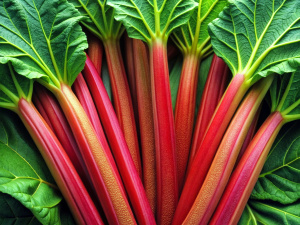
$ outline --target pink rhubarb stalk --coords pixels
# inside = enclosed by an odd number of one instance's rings
[[[104,45],[110,78],[112,89],[113,101],[118,119],[121,127],[124,133],[125,138],[132,157],[135,165],[140,177],[142,177],[142,168],[140,154],[139,145],[137,135],[136,126],[133,109],[131,97],[124,66],[121,53],[120,48],[117,41],[113,40],[105,40]]]
[[[198,73],[200,61],[199,57],[193,53],[185,55],[183,63],[177,97],[175,111],[175,123],[176,145],[177,171],[178,177],[179,193],[182,189],[189,155],[194,123],[195,110],[196,100],[196,92],[198,80]]]
[[[170,224],[176,208],[178,200],[178,192],[177,173],[175,151],[175,132],[173,115],[170,88],[166,45],[160,39],[156,39],[152,44],[150,54],[151,87],[152,97],[155,137],[156,155],[156,160],[157,192],[157,199],[158,203],[157,208],[157,220],[158,224]]]
[[[185,212],[190,209],[193,204],[195,200],[208,171],[217,149],[222,139],[228,125],[238,105],[242,99],[249,87],[249,83],[245,82],[245,78],[244,74],[237,74],[233,79],[228,87],[221,100],[213,116],[204,138],[194,158],[188,171],[184,187],[176,210],[180,213]]]
[[[36,144],[40,151],[57,184],[68,204],[75,219],[78,224],[103,224],[103,223],[93,203],[76,171],[68,157],[54,134],[38,112],[31,102],[21,98],[18,104],[18,110],[17,112]]]
[[[41,86],[37,84],[34,90],[36,94],[32,96],[38,110],[42,110],[43,114],[41,114],[45,120],[46,119],[47,123],[51,128],[63,147],[74,166],[79,175],[86,185],[89,179],[87,170],[72,132],[67,120],[54,96],[48,90]]]
[[[194,203],[187,216],[183,214],[179,214],[187,218],[182,217],[182,220],[176,224],[181,224],[184,218],[184,224],[207,224],[215,209],[227,184],[231,173],[233,169],[240,150],[246,137],[250,127],[259,107],[273,80],[274,76],[269,76],[262,80],[254,86],[243,101],[231,122],[222,140],[212,163],[201,188]]]
[[[94,129],[80,103],[69,86],[62,83],[60,91],[54,92],[68,120],[78,145],[81,151],[81,154],[84,160],[102,206],[108,220],[112,220],[114,224],[136,224],[135,219],[131,210],[122,182],[119,178],[118,171],[102,144],[98,139]]]
[[[96,106],[110,145],[117,165],[124,183],[129,198],[139,224],[155,224],[155,220],[141,180],[137,171],[130,153],[122,131],[112,105],[102,81],[88,56],[83,73],[92,95],[95,101]]]
[[[244,209],[261,171],[270,149],[279,131],[284,124],[284,120],[280,112],[276,111],[269,116],[260,128],[251,142],[230,178],[229,182],[218,206],[211,220],[210,224],[237,224]]]
[[[153,118],[153,111],[151,95],[151,86],[150,69],[148,51],[147,46],[140,40],[135,39],[133,42],[133,54],[134,58],[135,72],[139,76],[136,76],[136,87],[138,106],[138,110],[140,133],[140,139],[142,155],[143,169],[143,181],[146,193],[153,212],[154,214],[156,211],[156,175],[155,152],[154,125]]]
[[[106,150],[108,155],[111,157],[110,150],[108,143],[101,124],[100,119],[93,100],[87,85],[84,79],[82,74],[80,73],[77,77],[72,87],[79,101],[84,109],[92,124],[100,141],[103,145],[103,146]],[[113,161],[112,157],[111,159]]]
[[[190,164],[195,156],[196,151],[199,147],[201,142],[202,141],[206,130],[214,112],[226,88],[228,78],[229,74],[229,69],[225,62],[220,58],[214,54],[212,61],[210,69],[205,85],[201,99],[196,122],[193,135],[193,139],[191,147],[190,158]]]

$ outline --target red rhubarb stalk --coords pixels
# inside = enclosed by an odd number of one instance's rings
[[[269,116],[260,128],[248,147],[231,177],[220,202],[211,220],[210,224],[237,224],[244,209],[260,173],[269,151],[279,131],[284,124],[284,120],[280,112],[276,111]]]
[[[178,189],[175,152],[175,135],[173,115],[169,81],[169,74],[167,62],[167,55],[166,46],[161,39],[157,39],[152,44],[150,54],[151,85],[154,123],[156,156],[157,196],[158,203],[157,208],[157,219],[159,224],[168,224],[176,209],[178,198]]]
[[[21,98],[18,104],[18,108],[17,112],[29,132],[39,149],[59,188],[67,202],[75,219],[78,224],[103,224],[103,223],[94,205],[83,184],[71,162],[54,134],[38,112],[37,111],[31,102],[29,102],[23,98]]]
[[[193,135],[193,139],[191,147],[190,158],[190,164],[193,159],[197,149],[198,149],[203,138],[206,130],[214,112],[226,88],[229,73],[229,69],[225,62],[220,58],[214,54],[212,61],[210,69],[205,85],[203,93],[201,99],[196,122]]]
[[[215,209],[219,201],[229,179],[231,173],[233,169],[240,150],[247,135],[249,129],[260,105],[273,80],[274,76],[269,76],[254,86],[243,101],[231,122],[224,136],[204,181],[198,194],[188,214],[184,214],[182,211],[177,215],[181,215],[181,219],[177,220],[176,224],[180,224],[184,221],[185,224],[207,224]]]
[[[125,139],[138,172],[141,178],[142,176],[142,170],[140,154],[139,149],[139,145],[137,137],[136,125],[134,115],[132,103],[129,87],[127,80],[124,66],[120,49],[118,42],[114,40],[108,40],[104,42],[104,45],[109,72],[112,89],[113,99],[114,105],[119,122],[122,129],[124,133]]]
[[[36,93],[33,97],[34,103],[39,103],[35,105],[39,111],[39,113],[42,109],[44,113],[42,115],[44,119],[47,118],[47,123],[51,128],[62,145],[75,168],[81,178],[85,184],[89,180],[89,176],[85,165],[76,142],[66,118],[61,109],[57,101],[53,95],[46,89],[40,85],[36,85],[34,89],[35,93]]]
[[[103,46],[101,42],[97,37],[92,34],[89,33],[88,36],[88,41],[89,47],[87,51],[87,53],[95,66],[99,75],[101,75],[102,66],[103,52]]]
[[[200,60],[197,54],[192,53],[184,56],[184,58],[180,80],[178,92],[176,101],[175,114],[175,123],[176,145],[177,170],[178,178],[179,192],[182,189],[188,160],[191,141],[192,137],[194,122],[194,118],[196,102],[196,92],[198,80],[198,72],[199,68]]]
[[[261,112],[262,106],[261,104],[259,108],[260,109],[258,109],[254,118],[251,124],[248,132],[244,141],[241,149],[239,153],[239,155],[236,161],[236,165],[238,163],[244,153],[254,136],[256,132],[257,128],[258,120]]]
[[[100,119],[93,100],[87,85],[84,79],[82,74],[80,73],[77,77],[72,87],[79,101],[84,109],[84,110],[89,118],[94,128],[99,139],[108,153],[108,155],[112,155],[110,153],[110,149],[108,144],[101,124]]]
[[[227,89],[220,103],[217,108],[212,120],[201,145],[200,146],[191,164],[179,202],[176,210],[181,213],[186,212],[191,208],[205,178],[219,144],[222,139],[228,125],[240,101],[241,101],[249,86],[249,85],[245,80],[245,76],[242,74],[237,74],[233,79]]]
[[[98,196],[99,199],[108,219],[116,220],[114,223],[127,224],[135,224],[135,219],[133,215],[121,180],[119,180],[118,171],[114,163],[110,161],[110,158],[98,138],[83,108],[69,86],[61,82],[61,91],[54,92],[68,120],[82,154]]]
[[[141,149],[142,153],[143,171],[143,181],[146,193],[153,212],[154,214],[156,211],[156,179],[155,146],[154,132],[153,111],[151,95],[151,88],[150,67],[149,63],[148,50],[146,45],[140,40],[134,39],[133,42],[133,54],[134,58],[135,72],[139,76],[136,76],[136,83],[138,107],[139,124]]]
[[[148,200],[142,183],[131,156],[122,131],[110,100],[101,79],[98,75],[96,70],[88,56],[83,73],[84,76],[95,101],[96,106],[98,111],[115,159],[125,186],[128,195],[139,224],[155,224],[155,220]]]
[[[138,126],[138,112],[137,93],[135,70],[134,57],[135,56],[133,52],[133,39],[128,37],[128,35],[125,31],[124,40],[124,48],[126,71],[128,80],[128,84],[129,84],[132,101],[134,111],[135,119]]]

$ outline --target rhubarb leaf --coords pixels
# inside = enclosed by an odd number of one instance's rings
[[[300,63],[300,34],[300,1],[296,0],[283,1],[267,0],[231,0],[229,6],[220,14],[219,18],[213,21],[209,26],[209,30],[214,51],[220,57],[227,63],[234,76],[238,73],[243,73],[249,81],[253,83],[261,78],[273,73],[282,74],[286,72],[293,72]]]
[[[33,214],[18,201],[9,195],[1,193],[0,194],[0,225],[6,225],[10,224],[19,225],[41,225],[41,224],[33,215]]]
[[[174,0],[170,1],[166,0],[108,0],[107,4],[111,6],[115,9],[115,20],[122,21],[126,29],[129,37],[143,40],[151,44],[152,41],[157,38],[161,38],[162,40],[167,41],[167,39],[172,30],[186,23],[189,19],[191,15],[192,10],[198,5],[194,0]]]
[[[86,36],[82,31],[79,22],[82,18],[73,5],[64,0],[41,1],[31,0],[3,0],[0,6],[0,62],[5,63],[11,61],[16,71],[20,74],[30,78],[40,78],[40,82],[46,82],[51,87],[55,86],[60,87],[61,80],[71,86],[79,72],[83,69],[86,57],[83,51],[87,46]]]
[[[283,204],[287,204],[292,203],[300,199],[300,127],[300,122],[289,125],[286,125],[279,134],[269,154],[266,162],[261,173],[253,191],[251,195],[251,199],[270,200],[277,201]]]
[[[247,205],[238,224],[241,225],[247,225],[270,224],[274,225],[291,224],[300,224],[300,213],[299,209],[300,205],[300,201],[294,203],[289,205],[282,205],[282,204],[270,201],[260,201],[250,200]]]
[[[193,11],[189,21],[178,29],[176,29],[172,36],[174,41],[181,50],[182,52],[186,53],[190,52],[194,52],[200,56],[200,57],[204,55],[211,47],[210,42],[210,37],[208,33],[208,24],[214,20],[224,8],[228,4],[228,0],[198,0],[198,5],[197,9]]]
[[[21,126],[21,122],[13,112],[2,109],[0,111],[0,192],[5,193],[10,195],[22,203],[25,207],[29,209],[40,222],[44,224],[61,224],[59,213],[59,206],[62,198],[56,185],[47,167],[25,128]]]
[[[73,4],[78,9],[82,16],[84,16],[87,18],[81,23],[103,41],[111,39],[119,39],[121,34],[122,34],[121,30],[122,24],[114,19],[114,15],[115,11],[114,8],[107,5],[107,0],[69,0],[69,2]]]

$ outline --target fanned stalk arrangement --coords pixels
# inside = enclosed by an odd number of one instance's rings
[[[29,209],[35,218],[43,224],[160,224],[164,225],[177,224],[238,224],[251,223],[274,224],[279,223],[300,224],[299,200],[300,178],[299,150],[300,130],[295,121],[300,119],[300,2],[296,0],[283,1],[271,0],[98,0],[0,0],[0,109],[0,139],[0,192],[4,192],[6,204],[0,204],[0,209],[5,221],[14,222],[3,205],[9,204],[11,212],[23,223],[28,223],[19,215],[16,202]],[[30,139],[30,135],[45,161],[32,153],[35,149]],[[29,137],[23,129],[17,130],[20,122],[28,129]],[[17,114],[8,115],[9,109]],[[63,207],[64,200],[70,209]],[[21,119],[13,123],[18,115]]]

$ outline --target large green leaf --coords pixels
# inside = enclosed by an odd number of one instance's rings
[[[126,28],[128,35],[133,38],[140,39],[147,42],[151,44],[152,41],[157,38],[161,38],[166,42],[168,37],[172,30],[184,24],[189,20],[192,11],[197,5],[194,0],[133,0],[108,0],[107,4],[115,8],[115,19],[122,22]]]
[[[282,204],[270,201],[260,201],[250,200],[247,205],[238,224],[241,225],[257,225],[261,224],[266,225],[280,225],[284,224],[289,225],[295,225],[300,224],[300,201],[294,203],[289,205],[282,205]]]
[[[213,21],[209,26],[209,31],[211,35],[211,41],[216,54],[225,60],[234,75],[238,73],[243,73],[250,82],[256,82],[260,77],[264,77],[274,72],[280,74],[294,71],[300,62],[300,30],[300,0],[231,0],[229,6],[220,14],[220,18]]]
[[[72,84],[78,74],[83,68],[86,57],[83,51],[87,46],[86,38],[80,27],[79,22],[82,18],[73,5],[64,0],[47,0],[43,1],[31,0],[2,0],[0,6],[0,63],[12,62],[14,67],[17,72],[29,78],[40,78],[51,85],[58,87],[60,86],[60,80],[68,84]]]
[[[0,225],[41,225],[41,224],[33,215],[33,214],[18,201],[9,195],[1,193],[0,194]]]
[[[258,180],[250,198],[264,200],[262,199],[277,201],[284,204],[292,203],[300,199],[300,131],[299,127],[300,123],[296,123],[291,126],[286,126],[280,133],[268,156],[267,160],[260,175]]]
[[[173,39],[177,45],[184,53],[193,52],[197,54],[201,57],[211,48],[210,41],[210,37],[208,33],[208,24],[215,19],[224,8],[228,2],[227,0],[198,0],[198,9],[194,10],[191,17],[187,23],[176,30],[173,34]]]
[[[117,22],[114,18],[115,9],[106,4],[108,2],[105,0],[69,0],[70,3],[74,4],[81,14],[87,18],[81,23],[86,27],[103,41],[111,39],[118,39],[122,33],[121,30],[121,22]]]
[[[13,112],[2,109],[0,111],[0,192],[2,192],[10,195],[19,201],[35,215],[35,217],[44,224],[61,224],[59,206],[62,198],[56,185],[49,171],[42,158],[30,137],[18,118]]]

